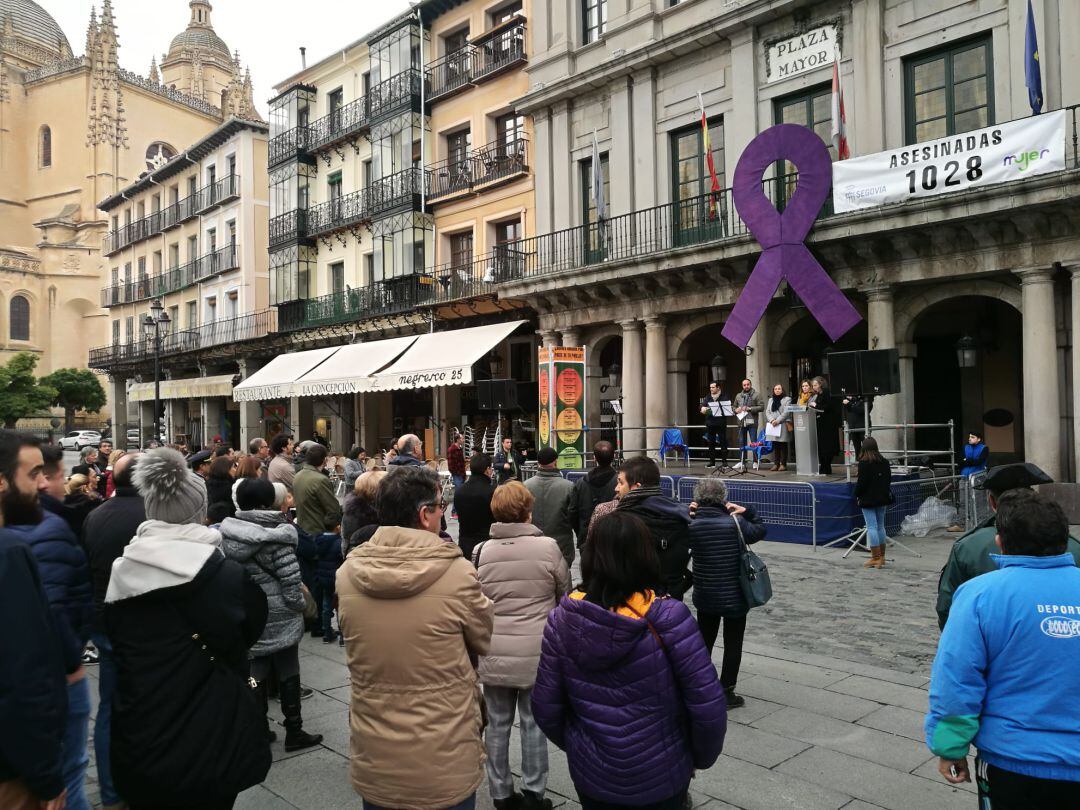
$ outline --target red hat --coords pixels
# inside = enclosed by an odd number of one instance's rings
[[[222,437],[220,435],[216,435],[212,438],[215,443],[219,443],[222,441]]]

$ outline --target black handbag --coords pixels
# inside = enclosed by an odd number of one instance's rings
[[[749,549],[745,541],[739,521],[738,516],[732,515],[739,538],[740,544],[740,560],[739,577],[741,589],[749,608],[763,606],[768,602],[772,595],[771,579],[766,565],[755,552]]]

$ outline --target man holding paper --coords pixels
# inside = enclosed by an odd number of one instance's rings
[[[712,468],[716,466],[716,447],[719,442],[721,450],[721,465],[726,467],[728,448],[726,433],[726,416],[733,415],[730,399],[726,400],[722,396],[719,383],[714,381],[709,384],[709,395],[701,400],[700,413],[705,416],[706,433],[709,449],[709,461],[707,467]]]

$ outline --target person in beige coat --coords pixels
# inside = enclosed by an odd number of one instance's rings
[[[536,676],[547,615],[571,586],[569,568],[556,540],[546,536],[533,523],[534,494],[521,482],[511,481],[496,488],[490,505],[496,522],[491,526],[490,539],[477,547],[473,555],[483,593],[495,602],[495,629],[488,654],[479,659],[479,673],[490,718],[485,737],[489,786],[496,810],[549,810],[553,803],[544,797],[548,773],[547,739],[532,718],[531,693]],[[516,708],[519,715],[522,752],[522,793],[516,794],[509,761],[510,734]]]
[[[380,526],[370,540],[352,551],[338,570],[336,580],[340,621],[351,678],[351,779],[355,790],[363,797],[365,810],[418,810],[471,809],[484,772],[479,680],[469,657],[487,654],[491,640],[495,606],[482,592],[475,571],[456,545],[442,541],[438,535],[444,507],[437,473],[424,467],[404,467],[385,477],[378,487],[377,508]]]

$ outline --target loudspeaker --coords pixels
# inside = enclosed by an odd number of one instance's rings
[[[896,349],[885,350],[863,350],[828,354],[829,368],[829,375],[833,392],[846,395],[880,395],[900,393],[899,355]]]
[[[854,395],[860,393],[860,386],[859,351],[828,353],[828,360],[830,384],[833,393],[848,395]]]
[[[899,393],[901,389],[900,379],[899,356],[897,349],[860,351],[860,378],[863,394],[881,395]]]
[[[511,379],[498,379],[496,380],[483,380],[477,381],[477,396],[480,409],[493,411],[510,409],[518,407],[517,386],[516,381]]]

